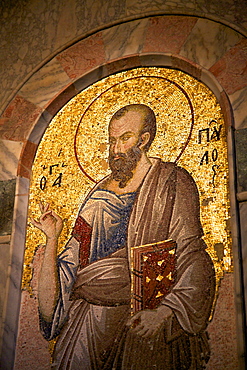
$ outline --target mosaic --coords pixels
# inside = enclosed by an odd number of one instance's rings
[[[92,187],[94,183],[109,173],[107,160],[108,156],[108,124],[113,113],[127,104],[140,103],[146,104],[152,108],[156,115],[158,128],[156,137],[149,152],[149,156],[159,157],[166,161],[175,161],[183,149],[191,129],[192,112],[183,90],[185,90],[193,107],[194,123],[192,134],[186,149],[178,160],[178,164],[188,170],[196,182],[200,193],[201,211],[201,220],[209,253],[213,260],[218,279],[227,271],[232,270],[231,242],[228,225],[229,213],[227,151],[225,128],[220,107],[215,97],[207,87],[193,78],[181,72],[163,68],[140,68],[114,75],[96,83],[79,94],[73,99],[58,113],[49,126],[40,144],[33,166],[29,213],[31,217],[39,212],[39,202],[48,203],[64,219],[64,229],[60,241],[60,249],[64,246],[78,212],[78,206]],[[28,288],[32,272],[32,261],[34,250],[41,241],[46,242],[42,233],[29,224],[27,239],[23,280],[23,287]],[[85,171],[87,176],[80,170],[79,166]],[[77,159],[74,150],[74,143],[76,148]]]
[[[149,369],[154,368],[203,368],[209,359],[209,351],[206,327],[215,303],[217,289],[224,272],[232,271],[231,240],[229,229],[229,208],[226,133],[221,109],[215,97],[207,87],[190,76],[177,70],[151,67],[135,69],[113,75],[95,83],[71,100],[52,120],[41,141],[33,164],[24,271],[22,287],[32,293],[33,259],[38,246],[47,242],[46,250],[39,280],[40,329],[45,339],[56,342],[52,360],[60,368],[81,365],[97,368]],[[58,259],[55,254],[59,234]]]

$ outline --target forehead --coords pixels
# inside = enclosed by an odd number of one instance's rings
[[[128,132],[139,133],[142,127],[143,115],[139,112],[132,111],[128,112],[122,117],[118,119],[115,119],[110,123],[109,128],[109,136],[118,137],[122,135],[126,132]]]

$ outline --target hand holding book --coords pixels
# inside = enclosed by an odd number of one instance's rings
[[[165,320],[172,315],[172,311],[168,306],[162,305],[157,308],[152,310],[145,310],[137,312],[127,323],[127,327],[128,326],[132,327],[132,332],[145,338],[156,334],[159,329],[164,325]]]
[[[170,239],[163,241],[131,248],[131,297],[132,295],[131,304],[132,315],[136,313],[136,312],[148,309],[155,309],[159,307],[165,297],[171,290],[176,278],[176,243]]]

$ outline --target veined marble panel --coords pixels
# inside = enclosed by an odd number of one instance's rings
[[[18,162],[20,155],[20,154],[22,147],[22,142],[11,141],[7,140],[1,140],[0,143],[0,181],[3,180],[7,180],[16,178]]]
[[[236,200],[235,171],[235,160],[236,156],[234,143],[233,140],[233,136],[234,132],[233,128],[229,125],[227,132],[227,139],[229,170],[229,190],[230,196],[231,228],[232,246],[232,250],[234,262],[234,293],[235,299],[236,315],[235,319],[237,324],[237,330],[238,334],[237,338],[238,346],[238,352],[239,366],[235,369],[244,369],[246,364],[245,361],[245,350],[244,335],[245,337],[243,322],[243,297],[241,275],[241,265],[242,261],[239,260],[239,248],[240,242],[239,238],[238,211],[238,205]],[[227,313],[228,308],[227,306],[226,311]]]
[[[244,88],[244,89],[237,91],[233,94],[229,96],[232,106],[234,113],[235,128],[238,129],[247,128],[247,108],[246,110],[247,104],[247,87]]]
[[[242,254],[243,272],[244,276],[243,277],[244,283],[244,287],[246,287],[247,287],[247,247],[246,249],[247,241],[247,221],[246,223],[247,217],[247,201],[245,202],[240,203],[240,221],[241,229],[242,249]],[[247,302],[247,289],[245,288],[244,293],[245,291],[245,302]],[[247,327],[247,320],[245,324]]]
[[[218,23],[211,21],[203,19],[199,19],[186,41],[181,50],[180,55],[185,57],[208,69],[213,65],[232,47],[240,40],[242,36],[236,32]]]
[[[16,341],[18,322],[19,318],[20,298],[21,298],[20,285],[22,273],[23,261],[23,256],[25,240],[26,221],[28,202],[27,190],[29,187],[29,179],[18,178],[17,185],[13,225],[13,235],[10,246],[11,254],[11,268],[9,276],[8,275],[9,281],[7,305],[8,308],[4,320],[4,324],[2,348],[2,365],[4,369],[13,369],[14,352],[15,348],[14,347]]]
[[[148,22],[148,19],[139,20],[122,24],[118,26],[113,27],[102,32],[103,37],[106,56],[106,60],[114,59],[133,54],[138,54],[142,49],[144,37]]]
[[[71,81],[70,79],[61,66],[59,62],[55,58],[48,63],[40,70],[33,75],[20,91],[20,95],[37,106],[42,108],[46,107],[50,100],[65,88]]]
[[[81,77],[84,73],[88,72],[105,61],[105,55],[103,43],[102,34],[101,33],[97,33],[77,43],[58,55],[56,58],[59,62],[64,70],[71,79],[75,79]]]
[[[105,24],[113,24],[119,19],[124,19],[126,14],[126,0],[96,0],[76,0],[76,12],[77,22],[79,34],[82,29],[86,34],[88,30],[97,29],[101,26]]]
[[[247,200],[247,191],[245,191],[243,192],[237,193],[237,200],[240,202],[246,202]]]
[[[242,37],[240,41],[233,47],[214,65],[209,69],[215,76],[222,85],[228,94],[232,94],[238,90],[240,90],[247,86],[247,39]]]
[[[146,16],[168,14],[192,15],[202,17],[208,17],[227,23],[246,33],[247,29],[247,9],[245,0],[211,0],[207,2],[203,0],[192,1],[182,0],[139,0],[96,0],[48,0],[44,1],[36,0],[28,1],[1,1],[1,9],[0,50],[1,48],[0,61],[1,68],[0,75],[1,84],[0,93],[0,101],[2,110],[21,84],[33,73],[37,66],[41,66],[45,59],[52,58],[58,50],[62,50],[66,46],[101,28],[105,28],[122,21],[140,18]]]
[[[4,313],[6,300],[6,286],[8,273],[8,269],[10,262],[10,247],[9,243],[2,243],[0,240],[0,339],[2,335],[2,326],[4,317]]]
[[[148,26],[146,33],[146,38],[143,50],[143,52],[162,52],[169,53],[178,54],[181,48],[197,21],[197,18],[193,17],[166,16],[165,16],[163,17],[158,17],[150,18]]]
[[[1,88],[0,89],[0,109],[3,109],[13,91],[29,77],[38,66],[42,65],[45,59],[51,59],[57,52],[67,46],[72,44],[81,38],[102,26],[114,22],[119,18],[124,18],[125,14],[125,3],[121,0],[102,0],[98,1],[86,0],[48,0],[44,1],[36,0],[19,1],[18,3],[6,1],[0,3],[0,12],[2,21],[0,32],[0,64],[2,67],[0,71]]]
[[[1,246],[3,244],[8,244],[9,243],[11,239],[11,235],[5,235],[1,236],[0,234],[0,242]]]
[[[14,201],[16,184],[16,180],[15,179],[11,179],[11,180],[4,181],[0,181],[0,203],[1,207],[0,216],[0,235],[4,235],[3,236],[11,234],[13,217]]]
[[[239,0],[236,2],[229,0],[219,0],[217,1],[213,0],[209,1],[201,0],[166,0],[168,1],[160,0],[144,0],[140,1],[136,0],[126,0],[126,15],[132,15],[137,13],[146,14],[152,11],[153,13],[172,14],[184,14],[199,16],[203,17],[207,16],[211,18],[217,18],[237,24],[239,23],[239,27],[243,28],[247,26],[245,0]]]
[[[237,261],[238,257],[238,248],[239,242],[238,237],[239,235],[237,222],[238,214],[238,208],[235,193],[236,195],[235,176],[235,159],[236,157],[234,141],[234,133],[233,129],[230,125],[226,130],[227,138],[227,146],[229,170],[229,184],[230,206],[230,210],[231,220],[230,218],[231,226],[231,233],[233,249],[233,256]],[[236,265],[235,270],[236,272]]]
[[[237,165],[238,183],[238,193],[245,192],[247,191],[247,128],[243,128],[245,129],[236,130],[235,132],[236,154]]]
[[[6,140],[21,141],[25,140],[28,135],[38,116],[41,112],[41,108],[39,108],[34,104],[20,96],[17,95],[12,101],[9,105],[0,119],[0,137]]]

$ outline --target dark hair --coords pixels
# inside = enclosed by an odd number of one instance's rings
[[[149,140],[147,143],[143,148],[144,151],[148,151],[155,137],[156,133],[156,118],[154,113],[152,109],[146,105],[144,104],[131,104],[123,107],[116,112],[112,117],[110,121],[110,125],[111,124],[113,120],[117,120],[124,116],[127,113],[131,111],[141,113],[143,117],[143,122],[141,130],[139,134],[140,138],[143,133],[149,132],[150,136]]]

